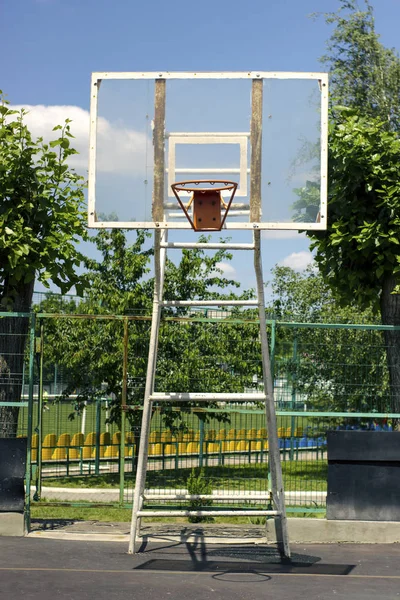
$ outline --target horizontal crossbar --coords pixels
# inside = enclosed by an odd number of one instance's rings
[[[178,494],[145,494],[144,499],[149,501],[154,500],[183,500],[187,501],[192,500],[202,500],[225,501],[242,501],[242,502],[250,500],[269,501],[270,499],[270,494],[265,495],[257,494],[236,495],[232,494],[215,495],[215,494]]]
[[[219,402],[230,401],[266,401],[266,395],[262,393],[198,393],[194,392],[178,393],[166,393],[156,392],[150,395],[150,400],[155,401],[215,401]]]
[[[137,513],[139,517],[167,517],[210,516],[270,516],[277,517],[281,515],[280,511],[268,510],[261,510],[257,509],[253,510],[243,510],[239,509],[223,510],[169,510],[149,510],[141,510]]]
[[[255,300],[243,300],[238,301],[228,300],[175,300],[173,301],[165,301],[161,302],[162,306],[219,306],[257,306],[259,301]]]
[[[169,242],[167,243],[163,242],[159,245],[163,248],[174,249],[208,249],[213,250],[217,249],[238,250],[254,250],[254,244],[248,243],[250,244],[220,243],[213,243],[179,242]]]

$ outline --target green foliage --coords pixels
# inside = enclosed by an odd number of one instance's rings
[[[332,123],[330,131],[329,164],[330,180],[328,209],[329,213],[329,225],[326,232],[313,232],[308,234],[313,240],[311,248],[316,251],[315,258],[323,276],[344,305],[354,300],[362,307],[370,306],[379,311],[379,297],[385,278],[400,271],[400,140],[396,133],[386,130],[383,122],[360,116],[355,110],[342,108],[336,111],[337,119]]]
[[[193,468],[187,481],[188,495],[212,495],[212,484],[206,479],[204,471],[202,468],[198,469]],[[212,506],[212,500],[208,499],[192,499],[190,502],[190,510],[199,510],[206,507]],[[187,520],[191,523],[210,522],[214,520],[212,517],[203,516],[189,516]]]
[[[26,111],[12,111],[0,91],[0,196],[2,200],[0,208],[0,300],[2,307],[29,310],[35,277],[48,287],[50,280],[66,293],[74,284],[78,293],[82,291],[84,280],[76,271],[83,258],[75,245],[86,235],[84,211],[83,178],[68,167],[68,158],[76,152],[69,141],[73,137],[69,120],[53,129],[59,137],[46,144],[42,138],[34,140],[24,122]]]
[[[146,247],[147,233],[138,231],[134,244],[128,245],[124,231],[100,231],[93,239],[100,255],[100,259],[87,261],[88,271],[86,276],[90,286],[84,299],[77,306],[59,307],[84,315],[105,315],[105,320],[60,318],[46,322],[46,365],[58,364],[68,384],[64,390],[64,398],[78,391],[77,409],[81,408],[84,402],[103,395],[114,398],[111,408],[110,421],[119,423],[122,387],[123,321],[119,319],[106,319],[111,314],[134,314],[139,318],[129,321],[128,369],[128,404],[136,408],[143,404],[150,326],[149,320],[139,319],[143,315],[151,315],[153,280],[147,277],[152,248]],[[253,372],[248,370],[248,357],[254,357],[257,351],[258,329],[255,323],[246,330],[224,324],[176,322],[165,320],[161,323],[157,369],[156,389],[160,391],[243,391],[243,387],[250,382]],[[213,298],[226,288],[239,287],[238,283],[223,277],[218,263],[231,257],[227,252],[220,251],[212,255],[201,250],[184,250],[181,262],[177,265],[167,261],[165,298]],[[185,429],[184,412],[175,412],[165,404],[163,415],[165,422],[172,431]],[[175,318],[188,312],[188,308],[174,309],[165,310],[164,317]],[[141,419],[141,411],[135,410],[127,413],[132,426],[137,427]],[[41,311],[58,310],[54,296],[40,306]],[[248,297],[253,292],[245,292],[242,296]],[[225,297],[233,297],[229,290]]]
[[[292,400],[306,402],[309,410],[338,411],[372,411],[384,412],[390,410],[389,378],[382,332],[373,330],[367,331],[349,328],[319,327],[296,328],[277,326],[276,338],[275,376],[286,381],[292,394]],[[272,290],[273,294],[273,310],[278,319],[306,323],[371,323],[375,319],[371,309],[361,311],[353,301],[342,307],[337,303],[329,285],[313,266],[300,274],[287,267],[276,267],[273,272]]]
[[[356,0],[340,0],[340,9],[335,13],[324,14],[327,23],[335,26],[327,45],[328,52],[321,60],[330,70],[331,103],[334,117],[336,113],[335,106],[339,104],[355,108],[365,117],[381,120],[385,128],[398,131],[400,124],[400,63],[398,54],[392,49],[387,49],[382,45],[376,32],[372,5],[368,0],[364,2],[364,10],[360,9]]]

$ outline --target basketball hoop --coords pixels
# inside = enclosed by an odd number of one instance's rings
[[[194,180],[172,183],[171,188],[191,226],[196,231],[220,231],[224,224],[238,185],[236,182],[220,180]],[[183,193],[187,193],[191,195],[186,205],[179,195]],[[227,202],[226,202],[223,197],[224,193],[231,194]]]

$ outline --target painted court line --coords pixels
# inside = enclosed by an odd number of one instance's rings
[[[0,571],[4,572],[9,571],[44,572],[88,573],[113,574],[129,573],[131,574],[138,573],[148,573],[159,574],[161,570],[153,570],[149,569],[143,570],[138,570],[134,568],[128,570],[124,569],[119,570],[99,569],[81,569],[59,568],[35,567],[0,567]],[[394,580],[400,580],[400,575],[373,575],[351,574],[324,574],[302,573],[284,573],[272,572],[261,569],[256,572],[262,574],[267,574],[272,576],[287,577],[311,577],[326,578],[328,577],[352,579],[371,579]],[[215,571],[183,571],[175,570],[170,574],[197,575],[202,573],[207,574],[215,573]],[[164,570],[163,574],[168,574]]]

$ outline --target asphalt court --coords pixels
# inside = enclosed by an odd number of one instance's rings
[[[248,600],[269,597],[279,600],[299,598],[316,599],[334,599],[393,600],[400,597],[400,546],[395,544],[375,545],[328,544],[324,545],[292,545],[292,558],[288,560],[281,557],[275,547],[253,545],[225,546],[209,545],[202,537],[192,542],[165,542],[144,544],[139,555],[127,555],[125,543],[113,542],[68,541],[59,539],[17,538],[1,537],[0,542],[0,599],[22,598],[29,600],[133,599],[146,597],[146,600],[180,599],[205,600],[209,598],[225,600]]]

